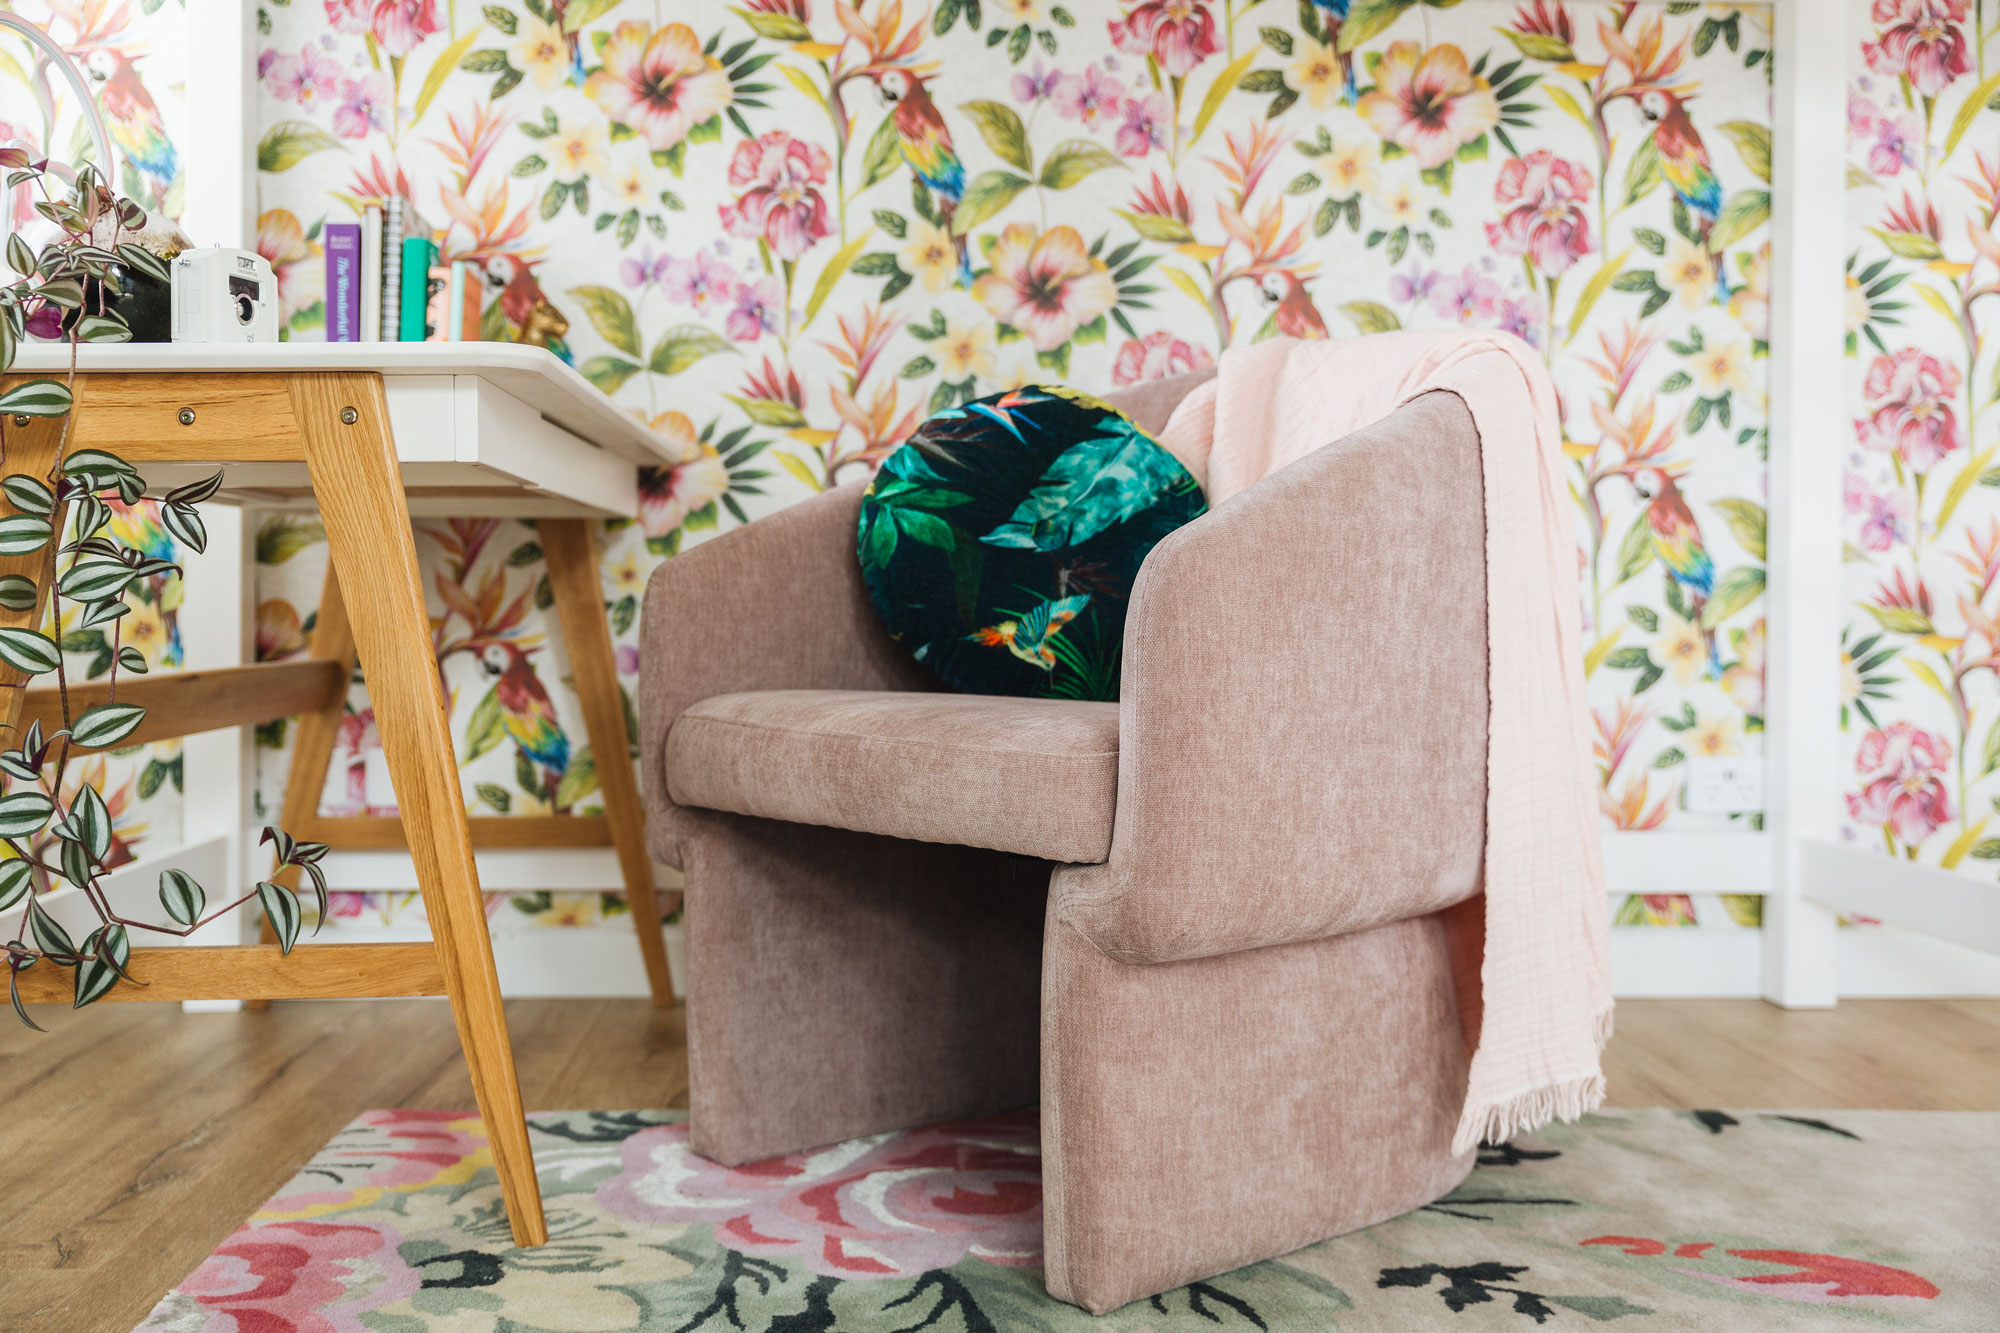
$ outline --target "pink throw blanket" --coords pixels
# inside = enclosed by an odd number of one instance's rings
[[[1447,331],[1391,333],[1338,341],[1273,340],[1224,354],[1217,378],[1191,392],[1176,409],[1160,439],[1204,483],[1212,506],[1338,438],[1379,421],[1421,393],[1443,390],[1461,397],[1480,435],[1486,522],[1490,714],[1484,896],[1446,914],[1463,1021],[1473,1054],[1466,1101],[1454,1140],[1455,1152],[1586,1113],[1604,1099],[1599,1053],[1611,1029],[1607,904],[1585,694],[1577,549],[1554,386],[1532,349],[1508,334]]]

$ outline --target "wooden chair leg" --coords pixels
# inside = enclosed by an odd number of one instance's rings
[[[0,421],[0,476],[21,473],[46,481],[54,465],[62,441],[63,418],[29,418],[24,426],[8,418]],[[0,575],[22,575],[35,581],[37,594],[33,609],[17,612],[0,610],[0,627],[41,630],[54,573],[54,551],[59,542],[53,540],[43,549],[23,555],[0,557]],[[10,747],[20,744],[12,729],[20,722],[28,677],[0,663],[0,744]],[[49,518],[60,539],[67,506],[60,501]],[[9,514],[19,512],[10,502],[0,500]],[[80,381],[75,392],[80,403],[83,391]]]
[[[299,716],[277,827],[296,834],[315,822],[346,706],[344,692],[327,709]],[[333,562],[329,560],[309,651],[310,658],[340,662],[345,677],[351,679],[356,660],[354,640]],[[295,867],[288,867],[273,876],[274,881],[296,890],[302,873]],[[261,925],[260,938],[266,944],[277,942],[268,920]],[[246,1000],[245,1010],[260,1011],[269,1007],[267,999]]]
[[[543,1245],[547,1233],[438,671],[435,662],[418,561],[380,377],[366,374],[312,373],[289,376],[290,394],[312,480],[395,787],[443,973],[517,1246]]]
[[[536,525],[548,566],[550,585],[596,765],[597,776],[654,1004],[670,1008],[675,1002],[670,966],[666,953],[652,860],[646,846],[643,813],[634,767],[630,761],[625,711],[617,678],[613,642],[603,603],[600,570],[590,521],[580,519],[542,519]]]

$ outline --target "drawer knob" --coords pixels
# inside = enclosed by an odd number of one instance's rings
[[[197,416],[191,407],[183,407],[178,414],[178,421],[184,427],[193,425]]]
[[[343,424],[351,426],[357,423],[358,417],[358,412],[353,406],[343,407],[339,417]]]

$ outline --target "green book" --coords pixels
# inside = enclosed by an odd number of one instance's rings
[[[399,342],[424,342],[427,337],[427,310],[429,302],[430,271],[438,252],[433,242],[422,237],[407,237],[403,243],[401,276]]]

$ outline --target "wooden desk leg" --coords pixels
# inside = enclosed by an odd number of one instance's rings
[[[299,836],[316,820],[345,709],[345,692],[326,710],[302,715],[297,723],[278,827]],[[346,679],[351,679],[356,660],[354,640],[333,563],[329,560],[309,651],[310,658],[340,662]],[[274,876],[274,881],[296,890],[302,876],[297,867],[287,867]],[[268,945],[277,939],[267,920],[261,925],[261,940]],[[246,1010],[260,1011],[268,1008],[268,999],[245,1001]]]
[[[613,642],[603,603],[600,570],[590,521],[579,519],[541,519],[536,526],[547,561],[550,584],[595,761],[598,780],[653,999],[657,1007],[671,1007],[675,1002],[670,966],[666,954],[652,860],[646,845],[643,810],[629,748],[625,711],[617,678]]]
[[[319,373],[290,375],[290,392],[308,466],[388,761],[450,1000],[517,1246],[543,1245],[547,1233],[435,657],[418,561],[380,377],[366,374]]]
[[[0,421],[0,476],[22,473],[46,481],[54,465],[64,425],[63,418],[29,418],[24,426],[8,418]],[[59,543],[53,541],[40,550],[23,555],[0,557],[0,575],[23,575],[35,581],[37,594],[33,610],[18,612],[0,610],[0,627],[40,630],[46,613],[54,571],[55,549]],[[13,730],[20,720],[27,682],[32,679],[0,663],[0,726],[0,745],[17,746],[20,742]],[[59,501],[50,517],[57,535],[62,534],[67,504]],[[8,513],[20,512],[9,502],[0,500]],[[80,405],[82,386],[80,382],[76,393]]]

